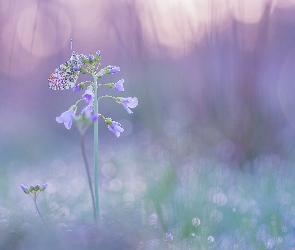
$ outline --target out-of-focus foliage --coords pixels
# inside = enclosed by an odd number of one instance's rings
[[[295,216],[293,191],[295,87],[295,7],[293,1],[201,1],[142,1],[138,0],[124,1],[33,1],[0,1],[0,174],[0,248],[21,249],[41,249],[65,248],[90,249],[99,245],[107,249],[175,249],[290,249],[295,246],[292,230]],[[70,57],[70,38],[74,40],[74,50],[87,54],[100,49],[103,55],[102,64],[107,65],[119,65],[126,83],[125,96],[136,96],[140,101],[135,113],[126,119],[126,113],[105,100],[100,103],[101,112],[109,111],[125,130],[118,141],[103,124],[99,124],[99,147],[102,225],[98,232],[93,229],[91,201],[87,186],[77,130],[66,131],[54,121],[60,110],[67,110],[77,97],[66,91],[51,91],[47,85],[47,79],[54,69]],[[50,184],[37,200],[48,227],[43,229],[33,204],[20,188],[18,184],[45,183]],[[91,131],[86,136],[88,155],[93,155]],[[117,80],[109,76],[109,82]],[[173,236],[173,242],[166,234]]]

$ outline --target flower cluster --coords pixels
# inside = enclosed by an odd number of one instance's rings
[[[37,184],[34,186],[32,186],[32,185],[28,188],[22,184],[20,185],[22,189],[26,194],[30,194],[31,193],[36,194],[38,192],[44,191],[48,185],[47,183],[44,184],[40,186],[41,185]]]
[[[118,122],[114,121],[110,118],[96,112],[94,107],[95,103],[95,97],[97,101],[103,98],[112,98],[118,103],[123,105],[123,106],[129,114],[133,113],[130,108],[134,108],[138,105],[138,101],[136,97],[130,97],[126,98],[120,97],[115,97],[107,95],[96,97],[97,87],[102,86],[106,86],[116,91],[120,92],[124,92],[124,79],[121,79],[114,83],[103,83],[97,84],[96,80],[105,75],[114,74],[120,71],[120,68],[116,66],[107,66],[104,68],[99,70],[101,57],[99,50],[93,55],[91,54],[87,56],[73,52],[71,59],[72,70],[77,73],[87,74],[91,74],[95,80],[94,82],[89,81],[73,84],[73,91],[78,92],[86,88],[80,99],[66,111],[56,118],[57,123],[63,123],[68,130],[72,127],[72,123],[75,122],[80,133],[85,133],[89,126],[95,122],[101,115],[110,130],[118,137],[124,130]],[[79,115],[76,114],[77,110],[77,104],[81,101],[85,101],[87,105],[83,109]]]

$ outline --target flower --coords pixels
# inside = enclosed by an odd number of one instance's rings
[[[118,97],[117,100],[118,100],[117,102],[122,104],[125,109],[126,109],[129,114],[134,113],[129,109],[131,108],[135,108],[138,104],[138,99],[135,97],[131,98],[133,97],[124,98],[122,97]]]
[[[80,85],[75,85],[73,88],[74,93],[75,92],[79,92],[81,89]]]
[[[88,104],[92,104],[92,103],[94,96],[93,89],[90,85],[82,96]]]
[[[92,63],[94,58],[92,54],[89,54],[88,59],[89,63]]]
[[[29,192],[29,189],[22,184],[20,184],[21,187],[23,191],[27,194],[29,194],[30,190]]]
[[[124,80],[125,79],[121,79],[115,83],[112,88],[117,91],[124,91],[124,86],[123,88]]]
[[[104,68],[105,75],[106,74],[112,74],[116,73],[120,71],[120,68],[116,66],[108,66]]]
[[[85,107],[81,112],[81,115],[82,113],[85,117],[86,118],[92,121],[93,122],[97,120],[99,116],[98,114],[92,114],[93,110],[94,112],[94,107],[91,105],[89,105]]]
[[[73,70],[76,71],[80,71],[81,68],[79,66],[75,65],[74,67],[73,65]]]
[[[172,242],[173,240],[173,235],[169,233],[166,233],[166,239],[168,242]]]
[[[113,121],[110,122],[112,123],[108,125],[108,127],[111,132],[112,132],[118,137],[121,135],[119,134],[125,130],[122,128],[120,123]],[[108,122],[106,123],[108,124]]]
[[[75,113],[73,109],[75,108],[71,107],[68,111],[63,112],[59,117],[56,117],[56,121],[59,123],[64,123],[64,126],[68,129],[70,129],[72,125],[73,120],[75,117]]]
[[[95,63],[99,62],[101,58],[100,51],[99,50],[95,53],[94,58],[94,63]]]
[[[35,190],[36,192],[40,190],[40,185],[38,184],[36,184],[34,188],[34,192]]]
[[[75,121],[77,128],[81,134],[85,134],[85,133],[89,127],[92,123],[98,120],[99,116],[98,114],[93,114],[94,108],[92,104],[90,104],[87,106],[82,110],[80,115],[75,118]]]

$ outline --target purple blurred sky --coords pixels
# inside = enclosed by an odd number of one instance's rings
[[[258,153],[275,153],[288,146],[291,138],[295,138],[292,126],[295,121],[295,1],[287,0],[273,1],[251,0],[246,1],[226,0],[220,1],[198,0],[171,0],[161,1],[121,0],[103,1],[93,0],[85,1],[1,0],[0,5],[0,102],[0,153],[12,154],[16,147],[20,151],[31,143],[35,143],[31,150],[43,154],[60,140],[69,140],[76,131],[67,131],[59,124],[55,123],[55,117],[72,105],[79,95],[68,91],[55,91],[48,89],[47,79],[52,71],[70,57],[70,38],[74,41],[74,50],[82,54],[94,53],[99,49],[102,55],[102,65],[116,65],[121,67],[121,73],[108,80],[125,79],[126,96],[137,96],[140,104],[132,117],[112,104],[102,102],[102,108],[110,108],[109,115],[118,120],[125,119],[138,128],[150,131],[155,139],[162,134],[169,137],[180,136],[177,130],[187,131],[194,141],[200,141],[204,148],[228,139],[241,149],[243,155],[252,156]],[[101,123],[101,133],[111,138],[108,129]],[[43,143],[49,146],[38,147]]]

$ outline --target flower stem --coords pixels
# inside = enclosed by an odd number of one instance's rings
[[[37,197],[34,197],[33,200],[36,207],[38,213],[42,220],[44,224],[45,226],[46,224],[39,210],[37,205],[36,200]]]
[[[93,208],[94,218],[97,223],[97,221],[95,206],[95,202],[93,190],[91,179],[90,173],[89,166],[87,159],[85,147],[84,135],[82,132],[80,135],[80,141],[82,153],[86,170],[87,174],[88,181],[89,187],[91,194]]]
[[[94,174],[95,194],[95,205],[96,211],[95,209],[96,214],[96,218],[97,218],[99,222],[100,218],[100,215],[99,198],[98,176],[98,122],[95,122],[94,125]],[[95,73],[92,74],[94,81],[93,80],[94,100],[94,104],[93,102],[94,108],[94,114],[97,114],[98,112],[98,108],[97,89],[97,77]]]

